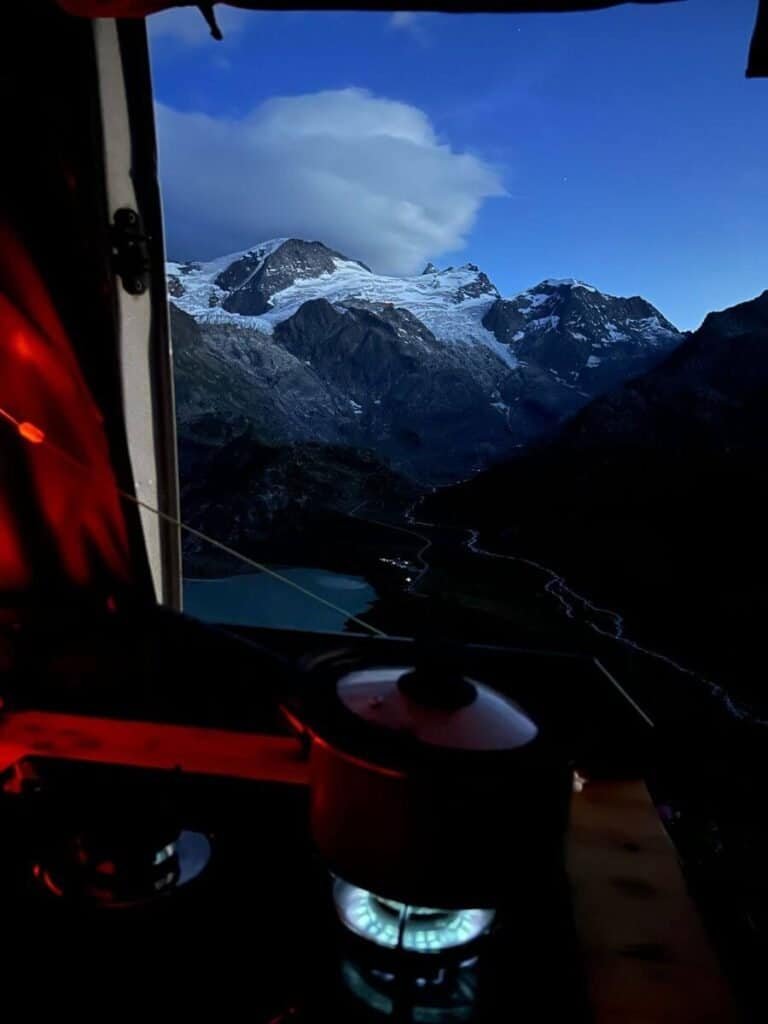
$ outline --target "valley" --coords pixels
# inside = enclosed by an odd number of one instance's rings
[[[377,597],[365,615],[376,628],[403,636],[444,629],[467,640],[607,652],[607,658],[653,663],[652,671],[704,679],[747,702],[752,699],[751,670],[764,600],[749,560],[756,556],[765,485],[759,458],[765,434],[760,408],[765,388],[765,296],[709,317],[698,332],[684,336],[642,298],[615,299],[578,280],[547,280],[515,297],[504,298],[477,265],[426,270],[416,278],[385,278],[315,241],[276,240],[207,264],[169,264],[175,350],[183,512],[190,525],[267,564],[336,572],[365,580]],[[238,576],[244,567],[227,565],[197,540],[185,542],[187,575],[209,578]]]

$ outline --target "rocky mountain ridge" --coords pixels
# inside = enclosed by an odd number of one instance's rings
[[[370,450],[398,471],[430,486],[466,477],[552,429],[602,391],[655,363],[683,338],[645,299],[615,299],[577,281],[546,281],[512,299],[503,299],[489,277],[473,263],[439,270],[429,264],[417,278],[384,277],[317,242],[279,238],[208,263],[169,263],[168,268],[176,359],[179,421],[183,434],[198,416],[246,417],[261,441],[269,444],[319,442]]]

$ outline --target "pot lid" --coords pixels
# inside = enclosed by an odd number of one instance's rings
[[[463,677],[444,678],[430,677],[406,667],[380,667],[353,671],[343,676],[337,683],[337,696],[345,709],[367,724],[392,734],[392,739],[405,738],[430,746],[459,751],[509,751],[527,746],[537,737],[538,729],[528,716],[514,703],[486,685]]]

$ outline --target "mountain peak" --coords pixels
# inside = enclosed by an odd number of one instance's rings
[[[573,279],[548,279],[510,299],[499,299],[486,313],[482,323],[524,363],[544,368],[557,382],[590,393],[608,388],[628,376],[645,371],[681,340],[682,336],[650,303],[640,297],[620,298],[603,293],[594,287]]]
[[[579,288],[594,293],[598,293],[598,289],[591,285],[576,279],[570,278],[566,279],[546,279],[530,290],[535,292],[546,289],[559,289],[563,288],[574,289]]]
[[[275,256],[279,253],[286,256],[286,250],[290,250],[287,254],[289,258],[294,258],[299,254],[307,255],[317,253],[326,254],[345,263],[353,264],[372,274],[371,268],[361,260],[353,259],[317,240],[309,240],[295,237],[291,237],[283,240],[282,244],[274,251]]]
[[[267,252],[262,246],[235,261],[215,278],[215,285],[229,293],[221,304],[224,310],[246,316],[258,316],[271,309],[273,295],[290,287],[300,280],[315,279],[334,273],[340,264],[352,264],[370,274],[370,269],[358,261],[353,261],[318,241],[289,238],[270,245]]]

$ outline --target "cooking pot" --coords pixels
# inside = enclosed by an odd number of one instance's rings
[[[317,848],[335,874],[355,885],[395,901],[445,908],[497,907],[522,871],[531,876],[554,867],[560,862],[571,789],[571,773],[566,759],[553,748],[534,721],[513,701],[477,679],[465,677],[448,658],[433,653],[416,665],[367,665],[342,656],[326,656],[310,665],[301,716],[309,744],[311,833]]]

